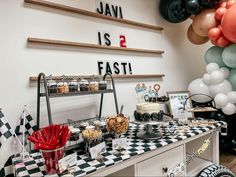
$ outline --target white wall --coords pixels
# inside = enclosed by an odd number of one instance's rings
[[[116,85],[119,105],[125,104],[124,112],[130,114],[134,111],[136,102],[134,88],[137,82],[156,83],[161,84],[161,94],[165,94],[166,91],[181,90],[186,90],[188,83],[195,78],[201,76],[204,71],[204,61],[203,56],[208,45],[196,46],[189,43],[186,37],[186,33],[190,20],[184,23],[176,24],[171,24],[162,19],[158,12],[158,0],[106,0],[123,7],[123,18],[155,25],[159,25],[164,27],[164,31],[160,33],[150,30],[123,25],[115,23],[67,13],[49,10],[42,8],[26,6],[22,0],[0,0],[0,20],[1,24],[0,31],[0,72],[2,76],[0,78],[1,87],[0,92],[0,106],[14,128],[25,104],[34,118],[36,117],[36,84],[29,82],[29,77],[34,76],[41,72],[48,74],[59,75],[63,74],[67,75],[74,74],[97,74],[97,61],[105,60],[116,61],[124,61],[131,62],[133,67],[133,74],[141,74],[162,73],[167,76],[162,81],[157,79],[149,80],[140,80],[118,81]],[[118,37],[119,34],[125,34],[127,39],[127,45],[132,48],[165,49],[165,54],[161,57],[155,56],[120,53],[109,51],[103,51],[62,48],[59,50],[43,48],[28,48],[26,41],[27,37],[38,37],[90,43],[97,43],[97,31],[104,31]],[[52,105],[53,116],[57,122],[62,122],[68,118],[78,119],[84,117],[96,115],[98,111],[96,95],[88,97],[81,97],[61,99],[56,99],[52,101]],[[57,2],[89,10],[94,11],[96,5],[95,0],[57,0]],[[104,115],[116,113],[115,112],[111,96],[106,96],[104,107]],[[7,142],[0,150],[0,163],[1,165],[8,155],[12,150]],[[43,102],[44,107],[42,112],[44,119],[42,123],[47,125],[46,116],[45,102]],[[112,45],[118,45],[117,39]]]

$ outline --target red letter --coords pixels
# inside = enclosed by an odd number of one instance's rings
[[[126,44],[126,37],[124,35],[120,35],[120,47],[127,47]]]

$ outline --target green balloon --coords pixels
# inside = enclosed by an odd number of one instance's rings
[[[232,69],[230,72],[230,74],[228,79],[232,86],[234,91],[236,90],[236,69]]]
[[[236,45],[234,44],[233,44],[229,46],[225,48],[224,49],[222,55],[223,62],[229,67],[232,68],[236,68]]]
[[[218,67],[224,67],[226,66],[222,60],[221,55],[222,57],[223,48],[216,46],[212,46],[214,47],[209,48],[205,54],[205,60],[207,64],[212,63],[216,63],[220,66]]]

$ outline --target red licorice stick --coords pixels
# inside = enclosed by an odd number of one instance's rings
[[[59,148],[65,146],[66,143],[69,138],[70,138],[71,134],[70,130],[69,130],[68,126],[52,125],[51,125],[35,132],[30,136],[28,138],[31,142],[35,143],[35,148],[38,149],[47,150],[51,150]]]
[[[38,139],[37,140],[34,136],[30,136],[29,135],[28,140],[34,143],[38,143],[39,142]]]

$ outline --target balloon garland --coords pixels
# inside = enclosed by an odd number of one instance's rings
[[[207,94],[213,97],[217,108],[222,110],[224,114],[229,115],[236,113],[236,105],[235,107],[236,101],[236,44],[232,44],[224,48],[218,46],[214,46],[207,50],[205,56],[205,60],[207,64],[206,68],[206,72],[203,77],[195,80],[190,83],[188,88],[192,94],[201,93]],[[202,98],[193,98],[193,100],[200,103],[209,101]]]
[[[221,109],[227,116],[236,113],[236,40],[236,0],[164,0],[160,0],[160,12],[164,19],[172,23],[177,23],[182,22],[189,18],[192,19],[192,24],[188,27],[187,36],[190,42],[196,45],[200,45],[210,41],[214,46],[208,49],[206,53],[205,52],[206,72],[202,78],[194,79],[189,85],[188,90],[193,94],[199,95],[192,98],[196,102],[202,103],[210,101],[208,98],[200,95],[201,94],[209,95],[213,97],[217,108]]]
[[[163,18],[172,23],[177,23],[182,22],[186,20],[192,15],[197,15],[201,13],[204,9],[210,9],[216,7],[219,2],[219,0],[161,0],[160,3],[159,9],[161,14],[163,17]]]
[[[208,33],[208,36],[214,45],[217,45],[221,47],[225,47],[232,43],[236,43],[236,35],[235,31],[236,25],[235,16],[236,18],[235,10],[236,12],[236,7],[235,0],[230,0],[226,2],[222,2],[219,7],[215,12],[215,18],[220,22],[219,26],[211,28]]]

